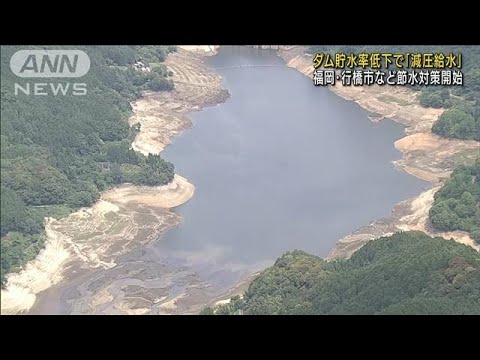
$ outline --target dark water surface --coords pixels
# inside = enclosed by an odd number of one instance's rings
[[[177,310],[186,312],[231,287],[249,273],[269,265],[286,250],[301,249],[325,257],[340,238],[377,218],[388,215],[395,204],[419,193],[427,184],[394,168],[392,162],[402,156],[394,147],[394,142],[403,136],[403,126],[392,121],[373,124],[368,117],[368,113],[354,103],[340,98],[327,89],[314,87],[312,81],[294,69],[287,68],[282,60],[272,52],[243,48],[222,47],[217,55],[206,60],[209,66],[218,69],[232,97],[225,103],[191,114],[194,126],[184,132],[164,151],[163,156],[175,164],[177,173],[187,178],[196,188],[193,198],[175,210],[184,218],[182,224],[151,244],[135,249],[116,260],[117,266],[112,269],[82,272],[40,294],[31,313],[116,313],[115,304],[139,296],[139,287],[145,299],[171,298],[187,293],[184,307]],[[107,289],[116,299],[92,309],[90,298],[102,289]],[[162,307],[154,299],[149,306],[151,313],[162,313]]]
[[[403,136],[403,126],[392,121],[375,124],[369,120],[368,113],[354,103],[344,100],[325,88],[314,87],[312,81],[297,71],[286,67],[283,61],[273,53],[246,48],[223,48],[217,56],[208,59],[207,63],[223,76],[225,86],[232,95],[227,103],[192,114],[193,128],[184,132],[163,153],[164,157],[175,164],[176,172],[189,179],[196,187],[195,195],[191,200],[177,209],[184,219],[182,225],[166,234],[156,245],[162,252],[173,251],[214,256],[217,261],[252,264],[276,258],[287,250],[300,249],[323,256],[327,255],[338,239],[377,218],[388,215],[395,203],[419,193],[425,183],[394,168],[391,160],[400,159],[400,153],[394,149],[394,141]],[[277,65],[277,67],[239,67],[239,65]]]

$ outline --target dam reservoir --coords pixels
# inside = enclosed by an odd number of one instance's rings
[[[404,127],[394,121],[372,122],[368,113],[355,103],[339,97],[325,87],[315,87],[312,80],[286,65],[274,52],[243,47],[221,47],[217,55],[206,59],[207,64],[221,74],[232,97],[226,102],[191,114],[193,127],[180,134],[163,153],[164,158],[175,164],[176,170],[196,186],[195,195],[185,204],[175,210],[184,218],[181,225],[165,234],[156,246],[161,253],[176,253],[198,259],[201,253],[207,258],[215,257],[214,263],[253,266],[272,261],[287,250],[300,249],[325,257],[338,239],[378,218],[388,215],[395,204],[419,193],[426,183],[395,168],[392,162],[402,156],[394,147],[394,142],[403,136]]]
[[[231,96],[227,102],[189,114],[194,125],[178,135],[162,154],[165,159],[174,163],[176,172],[195,185],[195,193],[189,201],[173,210],[183,217],[181,223],[150,243],[136,247],[115,259],[116,266],[108,269],[72,269],[67,275],[67,279],[39,294],[30,313],[105,314],[123,314],[122,309],[136,307],[147,314],[178,313],[198,313],[202,307],[257,271],[269,266],[286,251],[300,249],[323,257],[327,256],[338,240],[359,228],[389,214],[396,203],[419,194],[428,184],[395,168],[392,162],[401,158],[393,143],[404,135],[403,126],[389,119],[376,124],[369,119],[369,113],[353,102],[343,99],[324,87],[314,87],[312,79],[291,68],[274,52],[243,47],[221,47],[218,54],[204,59],[207,65],[219,72]]]

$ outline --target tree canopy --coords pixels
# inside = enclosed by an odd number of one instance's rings
[[[456,169],[442,187],[435,195],[433,205],[429,213],[429,218],[433,226],[438,229],[444,231],[462,230],[469,232],[476,242],[480,244],[480,158],[476,162],[473,166],[461,166]]]
[[[432,238],[420,232],[406,232],[370,241],[347,260],[339,260],[328,262],[318,257],[298,250],[287,253],[277,260],[273,266],[265,270],[254,279],[242,299],[236,298],[229,304],[203,310],[202,314],[400,314],[480,314],[480,254],[468,246],[440,238]]]
[[[138,126],[130,127],[127,120],[131,113],[130,102],[139,97],[144,90],[167,91],[174,87],[165,66],[161,64],[169,52],[175,51],[175,47],[167,46],[80,46],[74,48],[88,53],[91,63],[90,71],[79,80],[87,85],[87,94],[83,96],[74,96],[70,94],[53,96],[33,96],[14,92],[14,83],[24,84],[28,79],[18,78],[10,70],[9,62],[12,55],[24,47],[12,46],[1,46],[1,236],[1,265],[2,283],[7,272],[17,269],[38,253],[43,243],[43,226],[44,216],[62,216],[82,206],[89,206],[99,198],[100,192],[113,185],[125,182],[149,185],[161,185],[170,182],[174,175],[174,166],[157,155],[144,156],[131,150],[131,143],[138,130]],[[133,65],[140,60],[145,67],[161,66],[161,71],[136,70]]]

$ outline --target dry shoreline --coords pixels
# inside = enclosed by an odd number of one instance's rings
[[[25,313],[34,305],[37,294],[62,280],[65,269],[77,266],[84,268],[111,268],[116,266],[115,258],[136,246],[150,242],[169,229],[177,225],[182,220],[172,209],[189,200],[194,193],[194,186],[177,174],[173,182],[163,187],[141,187],[126,184],[103,193],[100,201],[89,208],[82,209],[61,220],[47,219],[46,228],[47,239],[45,249],[19,273],[8,275],[6,290],[2,290],[1,314]],[[433,195],[458,163],[474,155],[480,148],[479,142],[442,139],[430,132],[431,126],[443,110],[426,109],[419,106],[413,94],[407,91],[383,88],[349,88],[335,87],[333,91],[346,99],[355,101],[364,108],[378,115],[373,121],[378,121],[387,117],[404,124],[408,135],[395,143],[395,147],[403,153],[403,158],[395,163],[397,167],[432,184],[432,188],[415,198],[403,201],[395,206],[390,217],[375,221],[338,241],[328,258],[348,257],[369,240],[403,230],[421,230],[433,235],[444,236],[480,249],[465,232],[442,233],[433,231],[428,224],[428,212],[433,201]],[[228,92],[222,89],[220,76],[204,66],[201,60],[203,56],[216,54],[217,46],[180,46],[178,53],[167,57],[166,65],[174,72],[175,90],[170,93],[146,93],[144,97],[131,104],[135,114],[128,120],[130,124],[141,123],[141,130],[132,144],[133,149],[144,154],[153,153],[158,154],[170,143],[172,138],[191,125],[187,113],[227,100]],[[279,54],[290,66],[310,77],[312,72],[311,59],[303,56],[303,47],[294,47],[287,50],[280,50]],[[174,309],[180,297],[172,299],[159,299],[159,307],[168,310]],[[254,275],[228,292],[228,298],[245,290]],[[146,313],[149,309],[121,307],[118,311],[125,314]],[[110,298],[111,294],[105,293],[105,299]],[[214,301],[223,301],[224,295]]]
[[[433,203],[435,192],[439,190],[443,181],[449,177],[453,169],[467,159],[474,159],[480,148],[480,142],[440,138],[431,132],[431,127],[444,110],[421,107],[414,93],[408,90],[383,87],[344,87],[339,85],[331,88],[334,93],[349,101],[354,101],[360,106],[373,114],[370,119],[375,122],[381,121],[387,118],[405,125],[406,136],[396,141],[394,147],[402,153],[402,159],[394,162],[396,167],[431,184],[431,188],[423,192],[418,196],[401,202],[395,205],[390,216],[376,220],[337,241],[336,245],[325,259],[348,258],[369,241],[384,236],[388,236],[400,231],[420,230],[430,235],[454,240],[480,251],[480,246],[475,243],[468,233],[460,231],[448,232],[435,231],[428,223],[428,213]],[[289,67],[297,70],[309,78],[313,76],[312,58],[304,55],[305,46],[294,46],[287,49],[283,48],[278,53]],[[228,303],[232,296],[243,294],[258,273],[255,273],[226,293],[209,302],[208,307]]]
[[[108,190],[101,195],[101,199],[89,208],[83,208],[60,220],[51,218],[46,219],[45,234],[46,238],[45,247],[34,260],[28,262],[20,272],[7,275],[6,287],[1,292],[1,314],[26,313],[34,305],[37,295],[62,280],[66,269],[77,268],[112,268],[116,266],[115,258],[136,246],[150,242],[169,229],[177,225],[182,220],[172,209],[186,202],[193,196],[195,186],[179,175],[175,175],[174,180],[165,186],[154,187],[138,186],[126,184]],[[141,123],[141,130],[132,144],[133,149],[144,154],[152,153],[158,154],[170,143],[172,138],[192,124],[186,113],[225,101],[229,95],[221,86],[221,77],[207,68],[202,61],[203,57],[215,54],[217,46],[180,46],[177,53],[169,55],[165,63],[174,74],[172,78],[176,85],[174,91],[167,93],[146,92],[143,97],[132,103],[133,114],[129,121],[129,125]],[[126,315],[132,313],[131,309],[117,309]]]
[[[327,259],[342,258],[347,258],[367,242],[375,238],[392,234],[399,231],[419,230],[433,236],[439,236],[448,239],[452,238],[457,241],[470,246],[480,252],[480,246],[476,244],[467,233],[462,231],[446,232],[435,231],[428,223],[428,212],[432,205],[435,192],[439,190],[443,181],[448,178],[455,167],[465,161],[474,159],[480,150],[480,143],[475,141],[469,141],[441,138],[431,132],[431,126],[445,110],[420,107],[415,92],[404,89],[388,87],[351,87],[338,85],[330,88],[333,92],[347,100],[355,101],[359,106],[377,115],[370,117],[372,121],[380,121],[386,118],[396,121],[406,126],[405,132],[406,136],[395,142],[395,148],[402,153],[402,159],[394,162],[396,167],[431,184],[431,188],[423,192],[417,197],[403,201],[395,206],[390,216],[373,222],[363,227],[339,240],[328,256]],[[279,55],[285,60],[288,66],[297,70],[311,78],[313,74],[312,58],[304,55],[305,47],[299,46],[287,50],[283,49],[279,51]]]

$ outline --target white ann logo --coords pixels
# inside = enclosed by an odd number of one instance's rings
[[[13,73],[18,76],[24,78],[76,78],[84,76],[88,71],[90,67],[90,59],[86,53],[80,50],[19,50],[10,58],[10,66]]]

